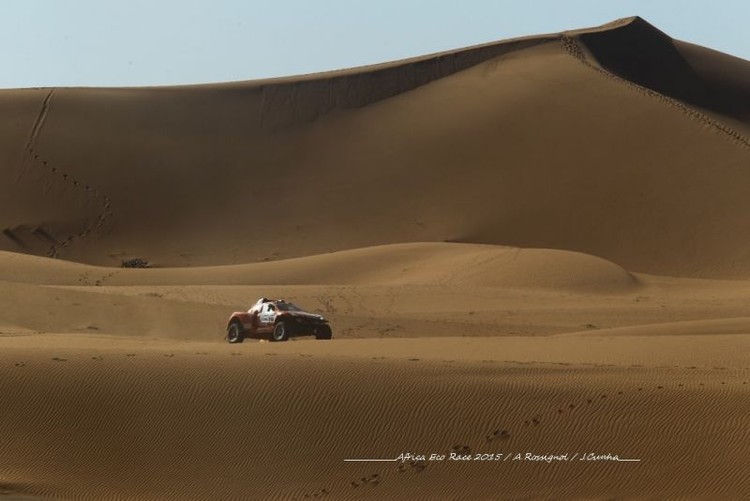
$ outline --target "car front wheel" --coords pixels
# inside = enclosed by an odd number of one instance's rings
[[[272,340],[277,342],[282,341],[286,341],[289,337],[288,326],[283,322],[278,322],[275,327],[272,336]]]
[[[321,340],[330,340],[332,337],[332,332],[330,326],[326,325],[322,325],[316,329],[315,334],[316,339]]]
[[[241,327],[238,323],[234,322],[228,327],[226,339],[230,343],[241,343],[244,339],[243,333]]]

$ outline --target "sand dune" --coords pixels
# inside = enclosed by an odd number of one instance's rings
[[[246,309],[258,296],[284,297],[330,317],[339,338],[363,338],[543,335],[638,327],[644,332],[681,322],[709,321],[704,330],[740,334],[742,322],[726,331],[719,321],[750,316],[746,298],[750,296],[750,284],[743,281],[714,281],[633,275],[606,261],[576,253],[463,244],[401,244],[264,263],[203,268],[127,269],[102,268],[31,256],[3,253],[0,288],[7,300],[0,304],[0,318],[7,327],[0,332],[82,332],[197,340],[221,340],[229,312]],[[692,327],[682,334],[697,333]]]
[[[725,105],[685,99],[681,91],[644,81],[654,61],[632,60],[622,47],[648,48],[665,65],[698,67],[709,96],[715,88],[742,91],[747,63],[679,46],[686,58],[659,31],[636,18],[605,29],[507,42],[378,67],[288,80],[177,88],[13,90],[0,92],[2,174],[12,188],[0,204],[1,248],[104,265],[118,265],[122,258],[141,256],[163,266],[235,264],[402,242],[451,241],[572,250],[605,258],[636,272],[728,278],[749,276],[743,215],[747,202],[747,138],[727,124],[742,123],[743,111],[722,119]],[[329,96],[350,96],[339,85],[358,96],[341,102]],[[620,59],[634,63],[622,70],[611,65]],[[388,88],[378,84],[383,77],[394,84]],[[710,108],[710,117],[692,104]],[[281,122],[269,131],[266,120]],[[269,99],[274,91],[289,97]]]
[[[436,284],[459,286],[493,286],[600,292],[628,291],[637,287],[637,279],[622,268],[599,258],[572,252],[536,249],[502,248],[486,245],[431,243],[417,243],[373,247],[294,259],[234,266],[149,269],[116,269],[90,266],[12,253],[0,253],[0,280],[24,283],[58,285],[304,285],[346,284],[359,285]]]
[[[0,92],[0,499],[750,499],[747,470],[750,374],[750,235],[745,230],[749,199],[750,63],[672,38],[638,17],[594,28],[506,41],[368,67],[257,82],[139,89],[32,89]],[[223,338],[227,317],[263,296],[287,298],[330,319],[335,340],[227,344]],[[404,454],[503,454],[500,461],[347,462],[353,458],[391,459]],[[569,455],[570,461],[524,461],[526,455]],[[122,261],[137,257],[150,261],[149,269],[122,268]],[[591,453],[641,461],[579,460]]]

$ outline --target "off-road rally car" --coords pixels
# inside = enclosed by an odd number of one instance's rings
[[[227,334],[226,338],[229,343],[240,343],[246,338],[262,338],[274,341],[284,341],[292,337],[313,335],[318,339],[332,339],[332,332],[327,320],[322,315],[306,312],[294,304],[280,299],[274,299],[260,298],[247,312],[233,312],[227,326]]]

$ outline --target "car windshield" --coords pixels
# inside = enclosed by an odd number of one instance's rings
[[[295,304],[287,302],[277,302],[276,305],[280,311],[302,311],[302,309],[295,305]]]

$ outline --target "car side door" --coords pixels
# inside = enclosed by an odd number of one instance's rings
[[[273,328],[275,320],[276,313],[276,309],[274,305],[270,303],[265,303],[262,307],[260,312],[259,319],[259,331],[265,333],[270,332]]]

